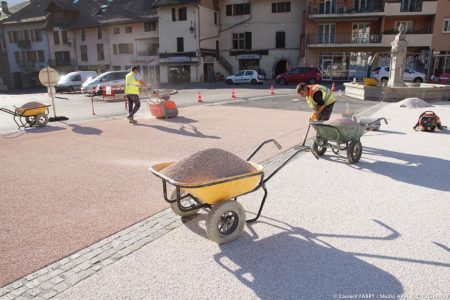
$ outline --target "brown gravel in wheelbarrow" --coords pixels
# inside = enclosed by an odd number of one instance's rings
[[[335,125],[354,125],[358,124],[353,120],[348,118],[339,118],[335,119],[329,120],[325,122],[324,123],[324,124]]]
[[[39,102],[28,102],[24,104],[20,107],[23,108],[29,108],[40,107],[44,106],[44,104]]]
[[[249,163],[235,155],[225,150],[214,148],[212,148],[197,152],[185,158],[163,170],[161,172],[169,178],[177,182],[184,183],[199,183],[207,181],[214,180],[221,178],[239,175],[256,171],[256,169]]]

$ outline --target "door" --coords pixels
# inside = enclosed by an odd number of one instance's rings
[[[331,80],[332,78],[331,74],[332,68],[332,59],[323,59],[322,62],[321,66],[322,74],[322,80]]]
[[[245,71],[241,71],[239,72],[234,75],[234,79],[233,79],[235,83],[239,83],[243,82]]]
[[[319,25],[319,33],[318,42],[321,44],[326,44],[335,43],[335,39],[336,33],[335,24],[323,24]]]
[[[254,72],[252,71],[246,71],[244,75],[243,81],[247,83],[251,82],[251,81],[254,76]]]
[[[355,44],[364,43],[368,43],[370,39],[370,23],[353,23],[352,30],[352,43],[357,43]]]
[[[75,89],[81,88],[82,82],[81,75],[77,74],[79,75],[75,75],[70,78],[70,85]]]

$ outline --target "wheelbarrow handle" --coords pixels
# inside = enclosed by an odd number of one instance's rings
[[[300,153],[305,151],[309,151],[311,147],[307,146],[299,146],[301,147],[297,148],[295,152],[286,160],[277,168],[267,177],[263,180],[264,185],[267,181],[268,181],[285,166],[295,157]]]
[[[249,161],[262,147],[266,144],[273,142],[280,151],[282,148],[282,147],[275,139],[271,139],[269,140],[268,140],[264,142],[260,145],[259,146],[246,160]]]

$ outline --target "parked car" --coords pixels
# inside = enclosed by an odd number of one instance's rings
[[[425,82],[426,76],[424,73],[421,73],[409,68],[405,67],[404,70],[403,80],[405,81],[420,82]],[[374,69],[371,73],[371,77],[376,79],[381,82],[385,82],[389,80],[389,73],[390,67],[388,66],[382,66]]]
[[[89,81],[87,81],[82,85],[81,90],[84,93],[92,93],[95,88],[98,92],[104,88],[110,86],[115,89],[119,91],[123,91],[125,87],[125,78],[129,71],[112,71],[106,72],[101,74]]]
[[[232,75],[226,77],[225,82],[230,85],[233,84],[247,83],[256,84],[262,84],[264,81],[264,77],[263,75],[259,75],[257,71],[253,70],[242,70]]]
[[[293,83],[297,84],[301,82],[305,82],[309,84],[315,84],[321,82],[321,72],[317,68],[309,67],[296,67],[284,73],[279,75],[275,78],[277,83],[284,85],[285,84],[289,84]]]
[[[55,88],[57,93],[58,92],[62,92],[66,91],[71,92],[76,90],[80,90],[81,87],[83,83],[91,77],[95,77],[97,76],[97,72],[93,71],[77,71],[75,72],[71,72],[65,75],[61,76]]]

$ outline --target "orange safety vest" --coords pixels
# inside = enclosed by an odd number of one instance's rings
[[[330,89],[324,86],[320,85],[308,85],[307,88],[307,93],[306,98],[308,105],[311,109],[313,109],[317,108],[318,104],[314,101],[313,96],[314,92],[321,91],[323,96],[324,105],[328,106],[329,105],[333,103],[336,99],[334,95]]]

